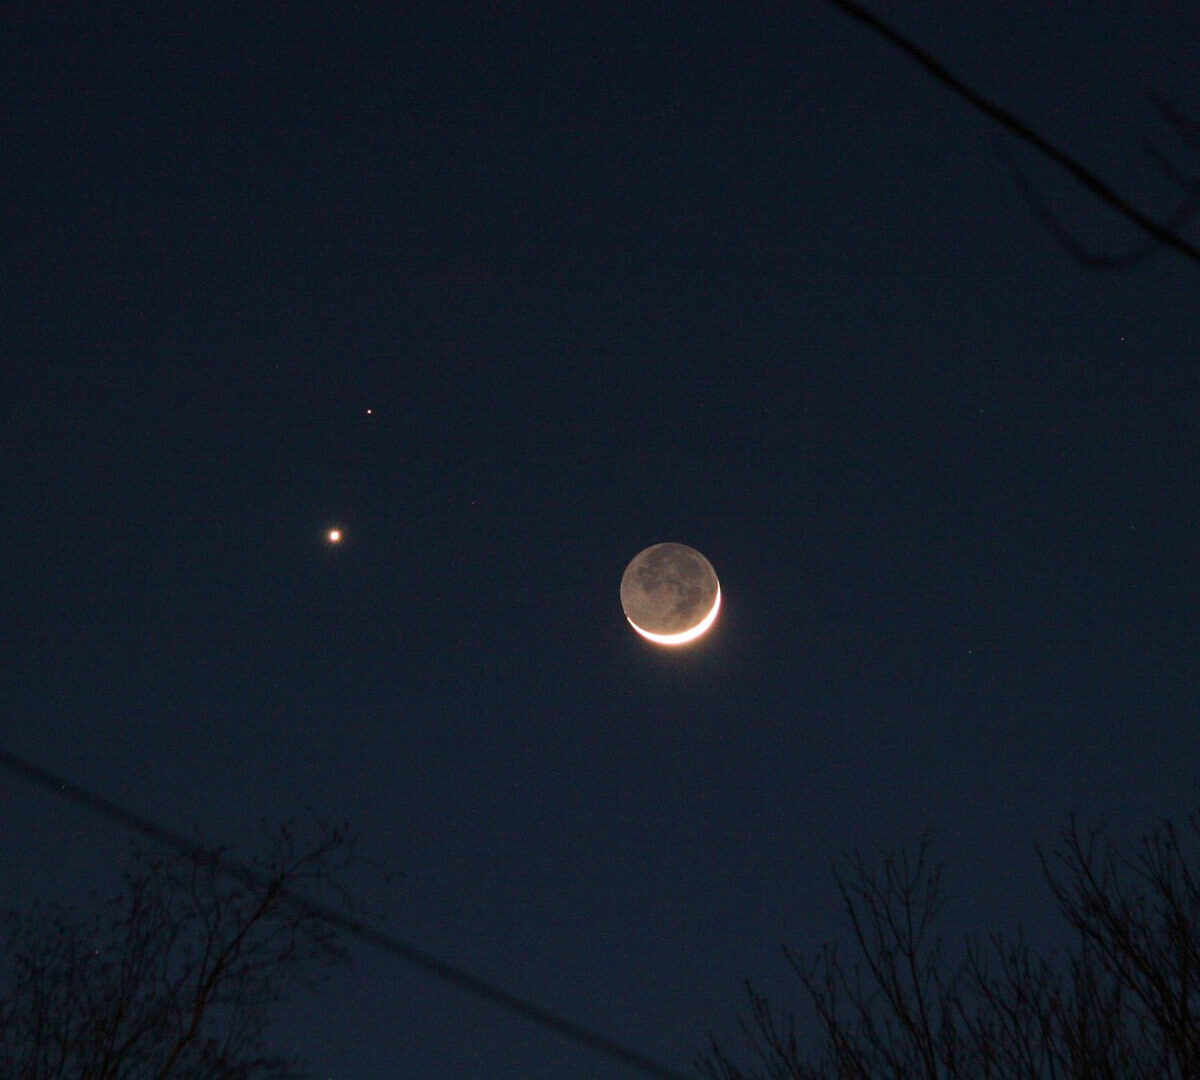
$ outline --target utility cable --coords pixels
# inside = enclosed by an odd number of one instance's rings
[[[656,1080],[695,1080],[691,1077],[541,1006],[520,997],[465,970],[438,959],[388,933],[340,911],[289,890],[283,894],[290,904],[363,942],[391,954],[432,975],[461,988],[476,997],[514,1013],[557,1034],[629,1066]],[[208,860],[230,878],[254,889],[264,884],[251,869],[111,801],[0,748],[0,767],[53,793],[186,856]]]

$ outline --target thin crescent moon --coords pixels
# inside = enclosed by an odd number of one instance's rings
[[[712,607],[706,616],[698,623],[687,630],[674,634],[658,634],[642,629],[627,616],[627,620],[635,631],[647,639],[658,644],[671,646],[682,645],[694,640],[702,635],[712,626],[718,614],[721,601],[720,587],[719,583]]]

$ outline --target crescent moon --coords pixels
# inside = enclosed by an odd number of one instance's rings
[[[674,543],[655,544],[638,554],[627,567],[621,583],[621,602],[628,622],[639,635],[658,645],[677,646],[692,642],[709,630],[717,618],[721,603],[720,585],[712,566],[702,554],[685,545]]]
[[[720,589],[718,584],[717,592],[712,607],[702,621],[690,629],[676,634],[657,634],[640,627],[627,616],[627,620],[635,631],[647,639],[658,644],[673,646],[685,644],[701,636],[712,626],[719,612],[720,604]]]

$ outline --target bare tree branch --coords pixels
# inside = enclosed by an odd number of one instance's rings
[[[833,946],[824,946],[807,965],[784,952],[805,993],[822,1049],[814,1061],[801,1051],[797,1014],[776,1010],[748,985],[749,1013],[742,1031],[761,1068],[748,1071],[714,1041],[704,1065],[711,1080],[1185,1080],[1200,1080],[1200,817],[1193,816],[1185,830],[1167,822],[1128,849],[1100,828],[1085,833],[1072,818],[1057,849],[1040,857],[1050,893],[1074,943],[1038,953],[1019,933],[1014,939],[995,934],[967,943],[963,960],[950,961],[942,951],[935,930],[941,895],[940,874],[923,844],[915,857],[892,854],[871,862],[856,854],[835,871],[856,957],[848,964]]]
[[[1042,136],[1028,124],[966,84],[924,49],[854,0],[828,0],[832,6],[867,26],[905,53],[929,74],[980,113],[1066,171],[1085,188],[1149,237],[1153,245],[1169,247],[1200,266],[1200,250],[1177,233],[1174,229],[1194,212],[1195,194],[1191,194],[1164,225],[1141,211],[1087,167]],[[1089,266],[1125,265],[1132,259],[1144,257],[1149,248],[1136,255],[1106,257],[1088,253],[1079,245],[1073,242],[1064,245]],[[1197,125],[1178,116],[1175,120],[1177,129],[1190,130],[1194,137]],[[1051,235],[1062,242],[1066,232],[1056,223]],[[1054,219],[1042,208],[1036,211],[1044,223]],[[1022,183],[1022,194],[1029,200],[1029,185]],[[1030,202],[1036,209],[1040,202]]]
[[[126,876],[124,890],[103,913],[85,917],[70,911],[49,911],[33,917],[7,913],[0,965],[0,1075],[24,1080],[283,1080],[301,1075],[295,1063],[265,1052],[264,1043],[272,1007],[344,956],[337,932],[323,918],[288,899],[289,889],[343,894],[341,879],[354,845],[345,829],[319,826],[314,836],[302,836],[289,826],[278,831],[269,850],[253,862],[246,882],[231,882],[217,853],[139,854]]]

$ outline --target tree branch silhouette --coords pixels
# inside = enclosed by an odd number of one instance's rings
[[[1191,213],[1200,194],[1196,189],[1200,182],[1194,183],[1184,204],[1170,219],[1170,224],[1161,224],[1140,210],[1080,162],[1041,135],[1029,125],[964,82],[924,49],[854,0],[827,0],[832,6],[871,29],[906,54],[929,74],[980,113],[1061,167],[1101,201],[1139,228],[1155,244],[1170,248],[1200,266],[1200,250],[1174,231],[1178,224]],[[1067,246],[1077,258],[1091,266],[1125,265],[1131,257],[1116,256],[1112,259],[1092,256],[1072,241]],[[1196,131],[1197,126],[1160,104],[1159,108],[1178,130]],[[1065,234],[1056,222],[1052,232],[1061,242]],[[1035,211],[1044,222],[1052,219],[1035,205]],[[1022,183],[1022,193],[1028,200],[1030,188]],[[1132,257],[1139,259],[1150,252],[1144,251]]]
[[[294,886],[305,882],[281,881],[277,896],[280,906],[315,925],[362,942],[387,953],[470,994],[658,1080],[695,1080],[692,1076],[664,1064],[651,1057],[479,977],[465,969],[446,962]],[[179,834],[9,752],[0,749],[0,768],[31,782],[62,799],[72,802],[151,840],[183,858],[208,867],[257,896],[271,883],[258,869]],[[326,874],[315,879],[324,887],[334,883]],[[5,1026],[0,1012],[0,1035]]]
[[[1022,932],[967,936],[961,946],[945,947],[936,927],[942,896],[939,870],[923,844],[912,858],[902,853],[868,861],[856,854],[834,873],[850,932],[847,954],[827,943],[805,964],[785,947],[784,956],[798,978],[814,1030],[814,1051],[805,1052],[796,1033],[803,1030],[797,1011],[776,1008],[747,983],[749,1014],[740,1024],[752,1060],[744,1066],[713,1039],[701,1066],[708,1080],[1184,1080],[1200,1079],[1200,812],[1178,827],[1167,820],[1134,843],[1118,841],[1106,828],[1082,829],[1073,817],[1056,847],[1039,857],[1052,904],[1067,931],[1061,944],[1032,945]]]

